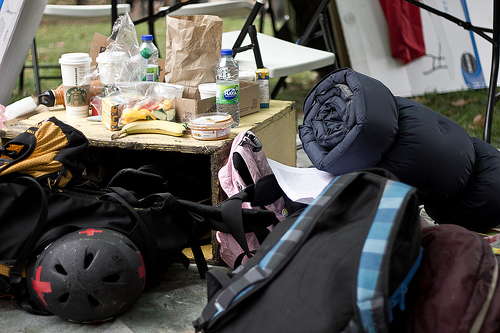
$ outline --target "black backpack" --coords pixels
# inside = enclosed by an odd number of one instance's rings
[[[310,206],[280,222],[251,259],[230,274],[218,269],[210,270],[207,275],[208,302],[199,318],[193,324],[197,331],[210,332],[388,332],[391,328],[400,333],[405,322],[404,312],[405,306],[410,304],[412,287],[408,290],[411,281],[419,266],[421,255],[421,242],[417,200],[414,189],[402,183],[389,179],[390,175],[380,169],[371,172],[361,171],[337,177]]]
[[[153,286],[159,283],[162,271],[174,262],[181,262],[187,266],[190,260],[181,252],[185,248],[191,246],[202,277],[208,269],[195,234],[195,221],[190,213],[180,205],[175,196],[167,191],[167,181],[151,167],[146,166],[137,170],[125,169],[117,173],[105,189],[83,181],[81,177],[87,163],[88,140],[80,131],[54,117],[50,117],[30,128],[0,148],[0,267],[0,294],[9,294],[20,300],[27,296],[25,278],[27,264],[46,246],[61,236],[79,229],[98,228],[108,228],[128,236],[141,251],[147,268],[146,286]]]
[[[168,192],[154,193],[142,198],[136,197],[135,193],[122,187],[111,187],[102,189],[85,186],[51,189],[41,185],[31,177],[25,176],[6,181],[5,177],[0,177],[0,220],[2,231],[0,239],[0,292],[17,296],[25,294],[24,271],[26,267],[43,248],[61,236],[79,229],[107,228],[124,234],[138,247],[143,256],[147,270],[146,286],[153,286],[159,283],[162,272],[174,262],[181,262],[187,266],[190,260],[182,254],[182,250],[187,247],[192,247],[197,259],[201,276],[207,271],[206,264],[194,234],[195,223],[191,215],[180,205],[175,196]]]

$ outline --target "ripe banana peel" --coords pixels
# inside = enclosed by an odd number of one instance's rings
[[[154,120],[148,120],[144,121],[136,121],[125,125],[120,131],[113,134],[111,139],[119,139],[122,135],[139,134],[159,134],[175,136],[181,136],[187,133],[187,125],[184,123],[177,123],[168,121]]]

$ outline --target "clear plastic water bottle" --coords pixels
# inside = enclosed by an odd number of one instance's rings
[[[238,126],[240,118],[239,105],[239,67],[232,55],[233,53],[231,49],[221,49],[221,57],[216,66],[216,100],[217,112],[230,114],[233,119],[233,128]]]
[[[158,63],[158,51],[157,47],[153,44],[153,36],[149,34],[147,35],[142,35],[142,42],[140,46],[140,51],[141,55],[144,60],[145,64],[143,69],[145,72],[142,77],[142,81],[149,81],[158,82],[158,72],[159,68]]]

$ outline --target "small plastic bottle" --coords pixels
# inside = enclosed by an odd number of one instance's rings
[[[152,35],[148,34],[149,35],[142,35],[142,42],[140,46],[140,52],[142,57],[147,64],[144,67],[145,70],[147,66],[146,72],[141,81],[147,81],[158,82],[158,69],[159,71],[158,62],[158,50],[154,44]]]
[[[57,105],[65,105],[63,87],[61,84],[57,89],[54,89],[46,90],[38,96],[38,104],[44,105],[48,107],[51,107]]]
[[[270,102],[269,78],[269,70],[266,68],[261,68],[256,70],[256,80],[259,84],[260,106],[260,108],[269,108]]]
[[[221,49],[221,57],[216,66],[216,100],[217,112],[222,113],[227,113],[231,115],[234,123],[231,127],[238,127],[240,118],[239,103],[239,67],[232,55],[233,53],[231,49]]]

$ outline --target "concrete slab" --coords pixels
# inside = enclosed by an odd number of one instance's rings
[[[41,316],[28,313],[14,302],[6,300],[0,301],[0,332],[46,333],[55,332],[87,333],[94,332],[117,333],[178,333],[195,332],[191,322],[199,317],[207,301],[206,288],[206,280],[200,279],[196,266],[192,264],[187,270],[181,264],[174,264],[164,274],[161,285],[151,290],[142,293],[137,302],[130,311],[110,321],[98,324],[82,324],[72,323],[55,316]],[[229,271],[228,268],[219,268]]]

